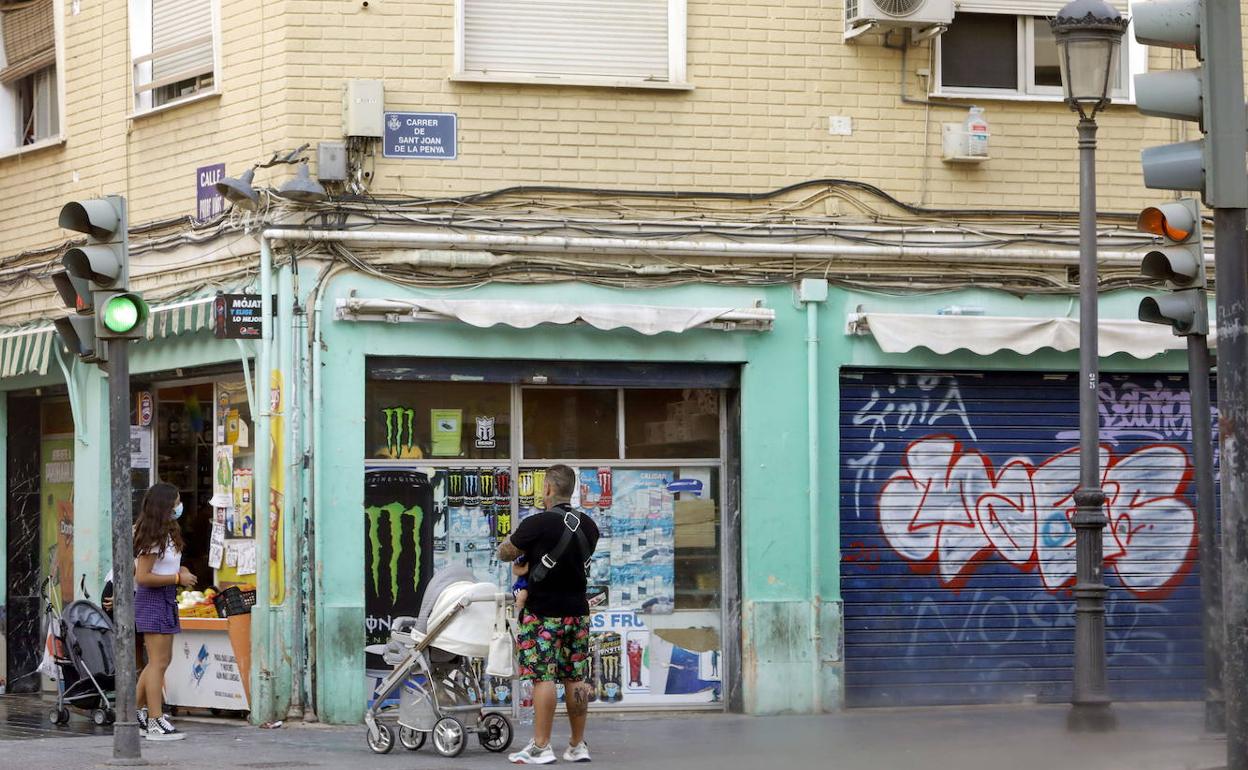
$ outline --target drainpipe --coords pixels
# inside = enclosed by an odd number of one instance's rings
[[[253,652],[251,722],[262,725],[273,720],[273,685],[270,655],[271,647],[271,628],[270,549],[271,527],[270,517],[272,441],[271,430],[271,373],[273,322],[271,298],[272,294],[272,254],[270,241],[262,236],[260,242],[261,337],[258,346],[256,383],[258,411],[254,415],[256,439],[253,495],[256,541],[256,579],[257,599],[252,611],[252,646]]]
[[[808,410],[809,544],[812,647],[812,711],[817,714],[823,713],[822,690],[821,586],[820,514],[821,508],[820,465],[821,456],[820,435],[818,356],[818,305],[828,299],[828,285],[825,279],[802,279],[798,287],[798,301],[805,305],[807,325],[806,345],[807,351],[807,398]]]

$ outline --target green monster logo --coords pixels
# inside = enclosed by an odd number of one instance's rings
[[[389,456],[395,458],[403,457],[404,452],[415,446],[414,425],[415,410],[411,408],[393,407],[382,410],[385,417],[386,431],[386,451]]]
[[[381,546],[379,530],[380,519],[383,514],[389,515],[391,547],[389,568],[391,601],[397,601],[398,591],[398,577],[397,568],[402,545],[401,541],[403,517],[410,516],[413,520],[413,528],[412,541],[415,554],[415,562],[418,566],[421,561],[420,535],[424,512],[420,506],[405,509],[400,503],[396,502],[383,506],[369,506],[364,510],[368,521],[368,536],[372,558],[372,574],[374,595],[380,595],[379,565],[381,558]],[[413,570],[413,591],[418,589],[420,577],[420,568]]]

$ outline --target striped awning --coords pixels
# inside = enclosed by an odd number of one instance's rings
[[[40,324],[0,329],[0,379],[16,377],[28,374],[46,375],[54,346],[62,345],[51,323]],[[151,309],[147,324],[145,337],[149,340],[171,337],[213,329],[212,306],[216,291],[212,295],[201,296],[155,305]]]

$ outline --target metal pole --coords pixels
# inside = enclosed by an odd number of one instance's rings
[[[807,334],[807,362],[808,432],[809,440],[808,457],[809,497],[808,501],[809,529],[810,587],[812,608],[812,712],[818,714],[823,713],[822,649],[821,626],[821,573],[820,522],[821,492],[819,469],[821,455],[820,450],[818,345],[818,301],[806,301]]]
[[[261,338],[258,342],[255,384],[258,410],[253,417],[256,431],[255,446],[253,506],[255,513],[256,559],[256,602],[252,609],[252,649],[253,653],[251,721],[256,724],[264,724],[274,719],[271,643],[271,608],[270,569],[272,441],[271,430],[271,380],[272,352],[271,337],[273,328],[271,255],[269,242],[262,237],[260,262]]]
[[[1097,125],[1094,120],[1081,114],[1078,129],[1080,157],[1080,402],[1080,484],[1074,497],[1077,508],[1072,520],[1076,535],[1077,576],[1074,591],[1076,602],[1076,627],[1072,708],[1068,717],[1068,728],[1078,731],[1101,731],[1114,729],[1116,721],[1110,706],[1106,676],[1104,603],[1107,590],[1103,580],[1102,532],[1106,524],[1104,509],[1105,496],[1101,487],[1099,455],[1098,271],[1097,267],[1095,154]]]
[[[1223,688],[1225,697],[1228,770],[1248,770],[1248,541],[1248,524],[1243,515],[1248,492],[1248,348],[1248,288],[1245,229],[1248,219],[1244,208],[1216,208],[1215,213],[1215,240],[1218,374],[1217,379],[1220,441],[1221,446],[1222,578],[1225,645]]]
[[[1197,487],[1197,505],[1200,549],[1199,553],[1202,608],[1202,630],[1205,674],[1205,730],[1214,733],[1225,731],[1225,715],[1222,685],[1223,629],[1222,620],[1221,571],[1216,532],[1215,491],[1213,471],[1211,412],[1209,388],[1210,365],[1207,341],[1204,335],[1187,335],[1188,348],[1190,405],[1192,425],[1192,445]]]
[[[143,764],[141,757],[139,727],[136,718],[136,699],[133,526],[130,463],[130,382],[128,356],[129,341],[124,339],[109,339],[108,344],[108,386],[109,400],[111,501],[114,587],[114,622],[116,629],[115,723],[112,764]]]

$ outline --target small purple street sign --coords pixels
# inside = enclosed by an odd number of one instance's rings
[[[223,212],[225,201],[224,197],[216,191],[215,184],[224,178],[225,170],[225,163],[219,163],[198,168],[196,172],[196,191],[197,207],[195,219],[200,222],[211,220]]]

